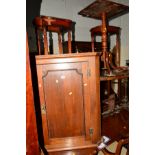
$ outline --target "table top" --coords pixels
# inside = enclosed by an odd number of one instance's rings
[[[101,15],[104,11],[106,13],[108,20],[110,20],[126,13],[129,12],[129,6],[128,6],[118,3],[107,0],[97,0],[95,1],[79,12],[78,14],[84,16],[84,17],[88,17],[96,19],[101,19]]]
[[[100,76],[100,81],[110,81],[118,79],[124,79],[129,78],[129,75],[117,75],[113,76]]]
[[[105,74],[104,70],[99,71],[101,72],[100,81],[106,81],[118,79],[124,79],[129,78],[129,69],[127,68],[125,69],[119,70],[115,69],[111,70],[111,73],[109,74]]]
[[[48,26],[52,26],[51,28],[55,29],[53,28],[57,27],[65,29],[69,29],[71,28],[73,23],[72,20],[61,18],[54,17],[50,16],[38,16],[34,18],[34,21],[35,25],[42,27],[43,25],[43,21],[45,25]]]

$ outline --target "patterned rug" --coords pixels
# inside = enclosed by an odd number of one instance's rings
[[[118,142],[116,141],[106,147],[108,151],[113,152],[111,153],[115,153]],[[122,146],[121,155],[126,155],[127,150],[124,146],[123,148]],[[104,155],[103,152],[99,151],[98,155]]]

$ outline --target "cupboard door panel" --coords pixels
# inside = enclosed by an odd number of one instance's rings
[[[69,70],[53,70],[47,71],[47,73],[43,78],[44,95],[45,97],[46,110],[49,138],[71,137],[74,136],[81,136],[85,134],[84,119],[84,104],[83,87],[82,82],[83,84],[83,78],[82,74],[78,72],[79,71],[75,69],[71,69]]]

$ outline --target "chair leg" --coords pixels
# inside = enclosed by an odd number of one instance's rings
[[[116,39],[116,53],[115,64],[118,66],[120,66],[120,34],[117,34]]]
[[[38,50],[39,55],[41,55],[41,48],[40,45],[41,47],[40,42],[39,31],[40,30],[36,29],[37,38],[37,42]]]
[[[46,28],[44,26],[43,30],[44,42],[44,54],[47,55],[48,55],[48,47],[47,34]]]
[[[91,42],[92,52],[95,52],[94,47],[94,36],[95,35],[91,34]]]

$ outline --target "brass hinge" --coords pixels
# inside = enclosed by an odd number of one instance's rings
[[[89,128],[89,132],[90,136],[92,136],[94,131],[93,128]]]
[[[90,77],[91,75],[91,69],[87,69],[87,77]]]
[[[45,104],[41,104],[41,112],[42,114],[46,114],[46,105]]]

